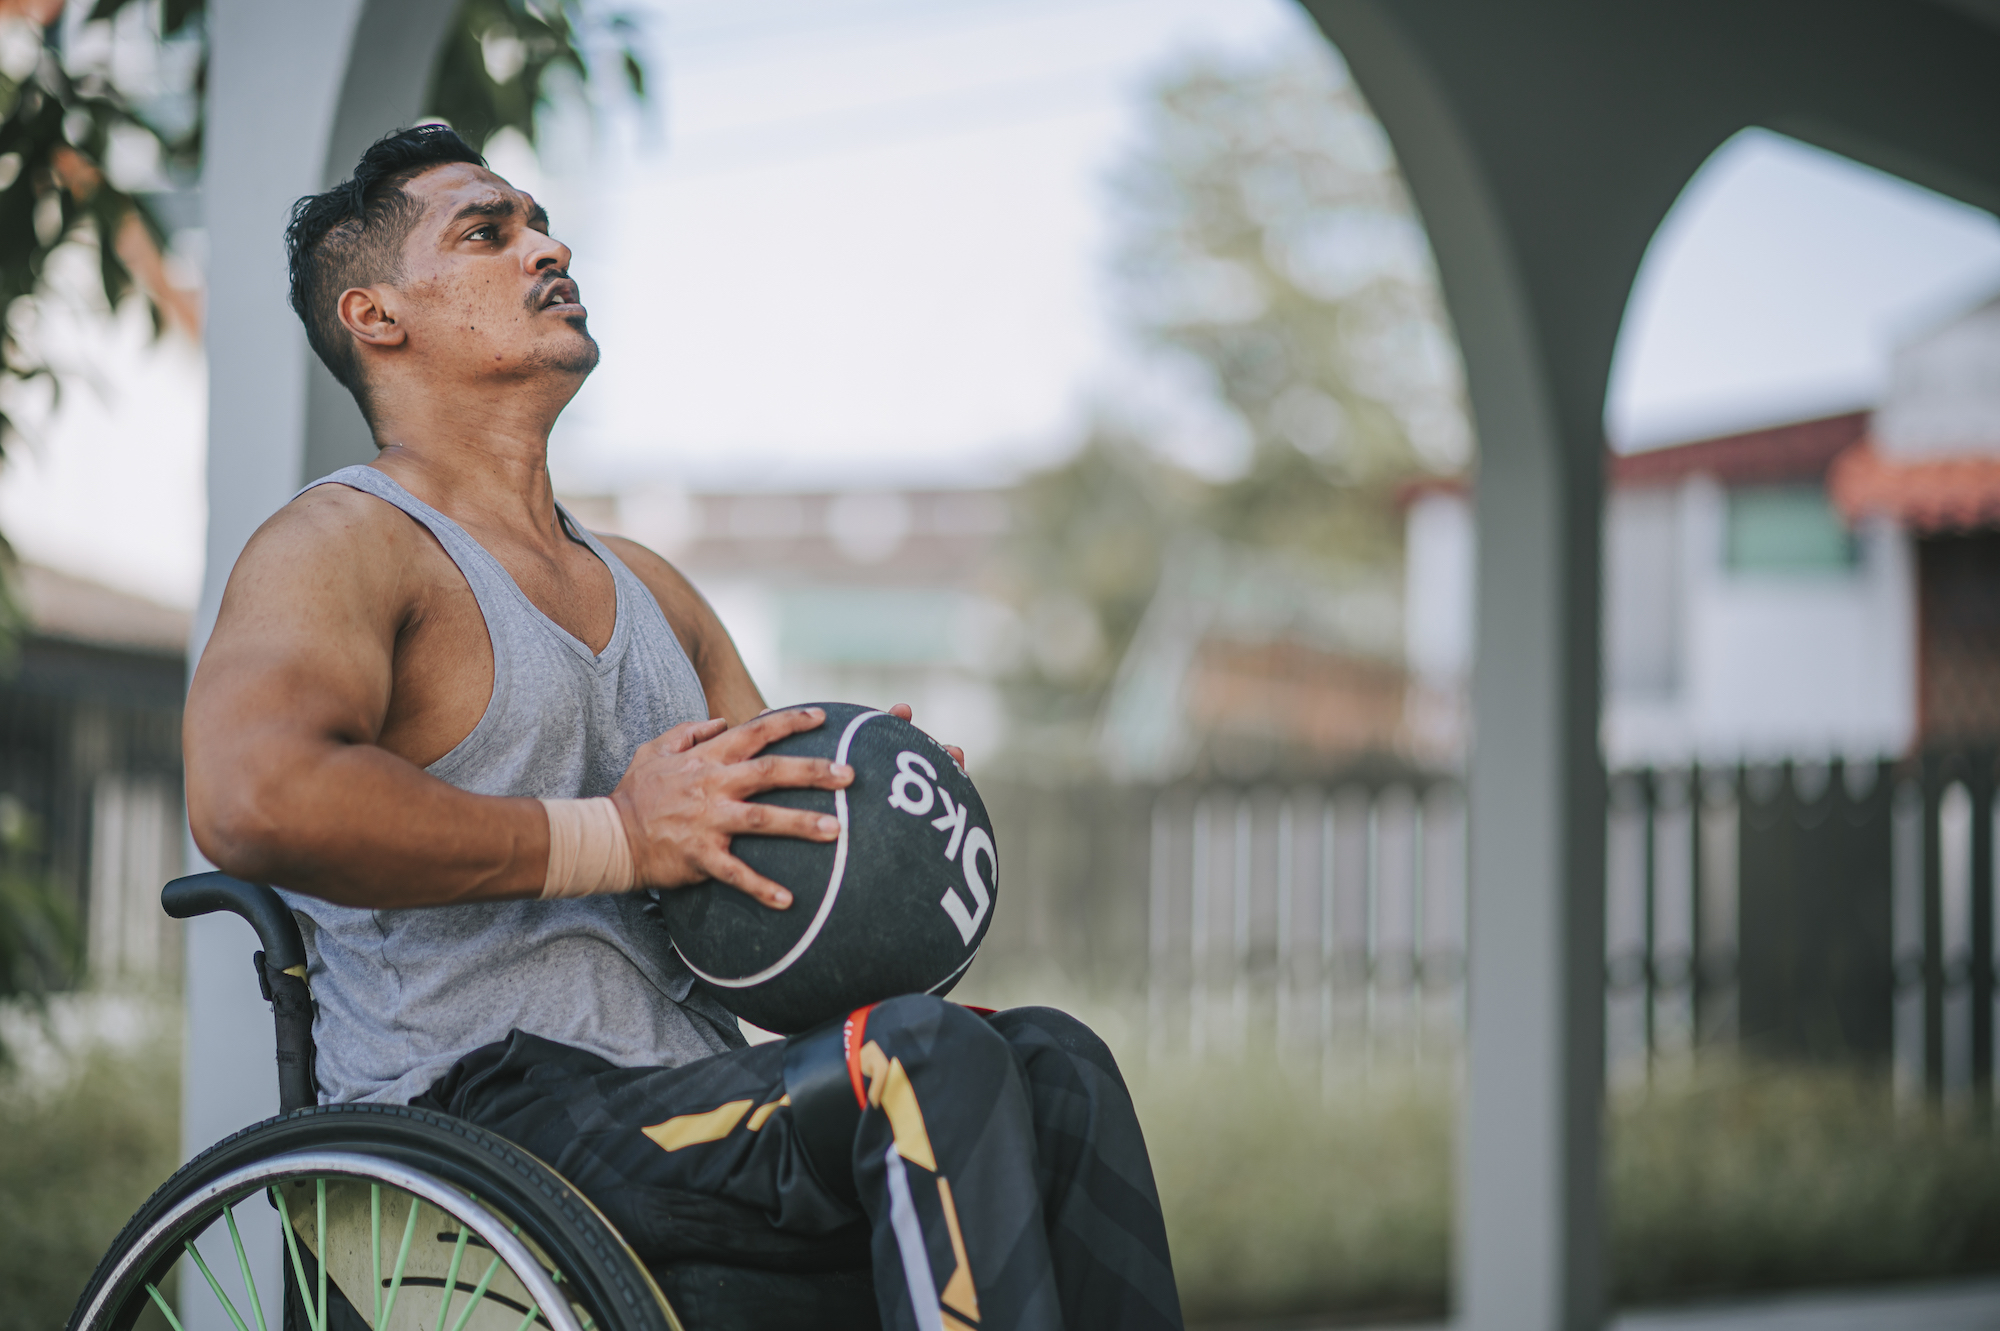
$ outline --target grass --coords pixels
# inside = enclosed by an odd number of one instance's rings
[[[1765,1066],[1720,1059],[1611,1098],[1607,1162],[1614,1301],[1626,1305],[1841,1284],[1941,1278],[2000,1270],[2000,1139],[1966,1117],[1897,1109],[1883,1080],[1847,1071]],[[1337,1067],[1325,1090],[1314,1068],[1283,1067],[1269,1055],[1195,1062],[1135,1058],[1137,1026],[1114,1013],[1090,1014],[1123,1057],[1152,1153],[1189,1320],[1209,1324],[1312,1317],[1333,1321],[1442,1316],[1448,1301],[1457,1089],[1453,1069]],[[26,1050],[20,1068],[0,1076],[0,1331],[61,1326],[96,1262],[132,1210],[172,1170],[177,1152],[178,1050],[169,1011],[114,1039],[67,1035],[58,1049]]]
[[[130,1215],[178,1164],[179,1048],[172,1014],[153,1014],[139,1039],[110,1041],[72,1034],[58,1046],[24,1050],[20,1063],[0,1076],[0,1331],[45,1331],[65,1324],[90,1274]]]
[[[1616,1295],[1624,1303],[1653,1303],[1725,1293],[1947,1277],[2000,1270],[2000,1141],[1966,1116],[1896,1107],[1885,1079],[1843,1070],[1761,1066],[1723,1061],[1614,1099],[1608,1168],[1612,1205],[1611,1246]]]
[[[1152,1153],[1184,1308],[1192,1321],[1363,1311],[1378,1315],[1440,1315],[1445,1309],[1451,1235],[1452,1094],[1444,1075],[1409,1071],[1345,1078],[1323,1104],[1316,1078],[1299,1079],[1266,1060],[1135,1069],[1130,1081]]]
[[[1770,1066],[1720,1059],[1612,1098],[1608,1113],[1607,1182],[1612,1301],[1627,1306],[1815,1287],[1947,1278],[2000,1271],[2000,1140],[1966,1116],[1897,1108],[1884,1079],[1846,1070]],[[1314,1314],[1335,1319],[1443,1315],[1448,1301],[1455,1090],[1447,1072],[1349,1070],[1323,1102],[1316,1078],[1284,1074],[1269,1057],[1200,1066],[1135,1067],[1130,1078],[1154,1160],[1185,1305],[1192,1321],[1242,1321]]]

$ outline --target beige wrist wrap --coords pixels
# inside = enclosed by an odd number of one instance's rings
[[[608,797],[585,799],[541,799],[549,820],[550,846],[542,900],[629,891],[638,885],[636,869],[625,829],[614,802]]]

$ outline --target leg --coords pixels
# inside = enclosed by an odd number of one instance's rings
[[[870,1260],[867,1221],[861,1212],[822,1185],[799,1150],[783,1085],[783,1045],[766,1043],[676,1068],[618,1069],[595,1055],[516,1031],[506,1040],[471,1052],[415,1104],[442,1110],[490,1129],[546,1161],[598,1206],[648,1265],[694,1260],[773,1270],[822,1271],[867,1267]]]
[[[876,1279],[885,1326],[911,1331],[1037,1328],[1101,1331],[1178,1328],[1181,1322],[1149,1165],[1128,1096],[1107,1049],[1079,1023],[1048,1010],[1030,1009],[986,1020],[942,1000],[911,995],[869,1009],[858,1057],[871,1101],[857,1134],[854,1161],[863,1204],[873,1217]]]
[[[1058,1290],[1069,1327],[1180,1327],[1181,1319],[1164,1224],[1147,1148],[1129,1094],[1110,1049],[1085,1025],[1067,1014],[1048,1008],[1017,1008],[996,1014],[990,1022],[1007,1042],[1026,1073],[1034,1111],[1039,1178]]]

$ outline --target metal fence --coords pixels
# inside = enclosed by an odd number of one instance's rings
[[[1705,1047],[1737,1046],[1771,1057],[1892,1066],[1905,1093],[1991,1097],[2000,1024],[1996,1017],[1994,868],[1996,753],[1956,749],[1907,761],[1805,762],[1614,773],[1607,788],[1606,1029],[1610,1075],[1627,1079]],[[1466,908],[1465,813],[1461,788],[1449,778],[1391,771],[1304,785],[1052,790],[999,786],[988,794],[1007,857],[1002,904],[980,965],[986,977],[1053,971],[1134,1011],[1151,1053],[1200,1055],[1264,1045],[1328,1058],[1420,1060],[1451,1051],[1463,1030]]]
[[[1204,1055],[1259,1046],[1351,1059],[1418,1060],[1455,1049],[1462,1027],[1465,938],[1464,803],[1455,781],[1398,772],[1323,784],[1280,786],[1181,786],[1143,790],[996,790],[988,799],[1010,860],[1001,907],[981,961],[986,976],[1054,969],[1103,996],[1127,1000],[1141,1016],[1150,1053]]]

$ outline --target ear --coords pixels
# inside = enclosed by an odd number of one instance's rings
[[[386,347],[401,345],[406,339],[406,332],[396,321],[391,304],[395,293],[382,287],[349,288],[340,294],[336,307],[340,321],[357,340],[373,346]]]

